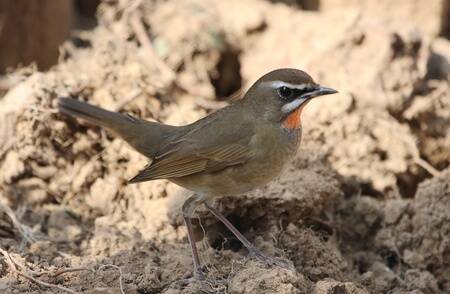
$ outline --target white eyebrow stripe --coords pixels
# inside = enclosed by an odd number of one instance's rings
[[[288,113],[296,109],[301,105],[308,99],[306,98],[297,98],[291,102],[287,103],[281,107],[283,108],[281,109],[283,113]]]
[[[282,81],[276,80],[278,81],[274,81],[264,82],[263,85],[266,86],[273,88],[286,87],[293,89],[303,90],[304,89],[310,87],[310,84],[295,84],[287,83]]]

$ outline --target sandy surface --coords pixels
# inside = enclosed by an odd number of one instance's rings
[[[425,9],[428,4],[419,1],[413,8],[404,3],[389,8],[363,9],[352,1],[324,1],[324,11],[302,11],[300,7],[265,1],[189,1],[150,1],[134,9],[122,4],[102,4],[98,12],[99,26],[63,46],[59,64],[44,74],[26,68],[10,74],[11,87],[0,94],[0,236],[3,258],[0,262],[0,293],[64,293],[60,287],[83,293],[120,293],[120,283],[125,293],[294,293],[342,294],[379,293],[450,293],[450,111],[449,80],[450,42],[436,35],[438,5],[430,6],[434,14],[416,13],[409,19],[396,20],[397,9]],[[320,83],[338,89],[341,93],[311,102],[304,114],[304,139],[297,157],[279,180],[267,187],[244,196],[218,199],[216,205],[260,250],[287,262],[291,269],[268,266],[255,259],[249,259],[245,250],[218,221],[204,210],[199,210],[196,233],[207,278],[203,283],[191,280],[192,262],[179,208],[189,193],[165,180],[126,186],[126,181],[147,163],[146,159],[108,132],[61,115],[55,109],[57,96],[73,96],[106,108],[127,112],[143,118],[179,125],[191,122],[224,105],[224,98],[249,85],[268,70],[287,66],[305,69]],[[18,270],[54,287],[39,285],[12,272],[8,254]],[[152,48],[144,44],[145,35],[150,36]],[[58,272],[67,268],[84,269],[71,272]],[[144,36],[139,30],[139,23],[144,24]]]

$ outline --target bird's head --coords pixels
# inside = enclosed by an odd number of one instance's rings
[[[280,123],[286,128],[291,129],[299,128],[301,124],[301,112],[305,105],[313,98],[320,96],[337,93],[337,91],[333,89],[319,85],[305,72],[297,69],[284,68],[272,71],[263,76],[253,84],[244,97],[243,102],[248,103],[256,114],[271,122]]]

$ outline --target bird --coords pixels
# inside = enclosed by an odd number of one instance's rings
[[[92,124],[107,128],[149,159],[150,163],[135,176],[128,181],[129,184],[162,179],[166,179],[194,193],[182,204],[182,216],[187,229],[187,235],[191,250],[193,263],[193,276],[201,280],[205,277],[200,261],[191,221],[198,206],[203,205],[220,221],[227,227],[246,248],[250,255],[269,261],[274,261],[257,249],[213,204],[216,198],[226,196],[238,196],[262,187],[277,178],[287,164],[296,154],[300,144],[302,132],[302,122],[301,117],[304,107],[315,97],[337,93],[334,89],[323,86],[315,82],[311,76],[304,71],[292,68],[282,68],[271,71],[259,78],[248,90],[242,98],[192,123],[182,126],[175,126],[140,119],[130,115],[109,111],[76,99],[64,97],[58,98],[58,108],[61,113],[82,119]]]

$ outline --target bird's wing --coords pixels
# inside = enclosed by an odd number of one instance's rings
[[[203,172],[209,173],[218,171],[230,166],[241,164],[245,162],[251,157],[251,153],[248,147],[238,144],[229,144],[206,150],[199,150],[197,153],[193,154],[180,155],[175,152],[156,160],[150,165],[139,172],[137,175],[128,182],[133,183],[158,179],[167,179],[181,177]]]
[[[231,166],[241,164],[250,159],[252,155],[250,144],[253,134],[253,130],[242,122],[236,123],[236,118],[229,116],[218,119],[216,118],[222,114],[218,113],[205,120],[199,121],[184,134],[176,138],[171,138],[169,143],[164,146],[159,154],[154,157],[152,163],[142,170],[133,178],[128,182],[133,183],[158,179],[167,179],[181,177],[203,172],[208,173],[216,172]],[[223,128],[224,123],[229,125]]]

